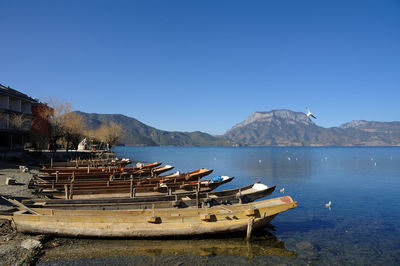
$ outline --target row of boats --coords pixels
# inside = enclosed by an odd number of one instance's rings
[[[42,198],[19,201],[7,199],[19,208],[9,216],[18,231],[26,233],[49,234],[68,236],[103,237],[164,237],[197,235],[246,231],[249,239],[253,228],[264,227],[279,213],[296,207],[297,203],[289,196],[275,198],[258,201],[274,192],[276,186],[270,187],[258,182],[244,187],[228,190],[212,191],[218,187],[233,180],[233,177],[218,176],[205,180],[201,179],[209,175],[214,171],[203,168],[191,172],[164,174],[174,167],[169,165],[162,166],[159,162],[129,166],[130,160],[102,160],[72,161],[43,166],[39,174],[33,176],[28,187]]]

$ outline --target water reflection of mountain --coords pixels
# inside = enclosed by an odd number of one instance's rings
[[[55,248],[49,247],[45,250],[45,255],[41,258],[41,262],[52,262],[68,260],[78,260],[90,258],[124,257],[143,256],[180,255],[208,256],[223,255],[233,255],[251,258],[259,256],[279,256],[293,258],[297,256],[296,252],[292,251],[286,250],[285,243],[279,240],[271,233],[265,230],[256,230],[251,241],[245,241],[243,234],[209,238],[195,239],[180,239],[170,240],[166,239],[160,240],[122,240],[78,239],[69,244],[68,247],[61,245]],[[63,243],[63,241],[69,242],[72,240],[56,239],[55,242]]]
[[[251,177],[261,177],[267,179],[267,180],[282,179],[289,181],[291,180],[306,179],[310,178],[312,167],[312,159],[309,150],[298,148],[292,148],[288,149],[282,148],[248,148],[244,150],[231,159],[232,168],[233,168],[237,171],[241,171],[243,175],[247,175]]]

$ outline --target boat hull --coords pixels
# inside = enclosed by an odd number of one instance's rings
[[[199,192],[206,192],[211,191],[224,184],[232,181],[234,177],[231,177],[224,180],[215,182],[210,182],[210,180],[201,181],[199,185],[197,181],[185,181],[177,183],[168,183],[168,185],[162,186],[158,183],[154,184],[146,184],[138,186],[134,186],[130,187],[125,185],[121,186],[100,186],[83,188],[78,186],[76,188],[73,184],[73,198],[77,199],[92,198],[117,197],[129,197],[131,193],[131,189],[135,188],[135,194],[143,196],[154,196],[166,194],[170,192],[174,194],[199,190]],[[66,192],[61,189],[50,189],[48,190],[42,190],[34,191],[33,193],[49,197],[50,198],[65,198]],[[67,187],[67,191],[71,189],[71,187]]]
[[[148,197],[122,198],[94,199],[79,200],[75,199],[69,200],[28,200],[22,201],[25,205],[32,208],[36,207],[64,209],[88,209],[111,210],[134,209],[148,209],[153,207],[153,205],[157,208],[172,208],[170,207],[182,208],[205,205],[209,207],[222,204],[229,205],[242,202],[243,203],[248,203],[270,195],[275,190],[275,186],[260,190],[255,190],[252,185],[243,188],[216,192],[199,193],[198,197],[195,193],[186,193],[171,195],[167,195]]]
[[[249,221],[253,220],[253,229],[265,226],[279,213],[296,207],[297,203],[288,196],[284,197],[246,204],[239,204],[229,207],[223,207],[217,206],[205,209],[190,208],[186,209],[124,210],[107,210],[103,211],[89,210],[74,210],[34,209],[39,215],[25,213],[21,211],[14,213],[12,220],[14,225],[18,231],[23,233],[44,234],[78,237],[99,237],[103,238],[116,237],[168,237],[225,233],[247,230]]]

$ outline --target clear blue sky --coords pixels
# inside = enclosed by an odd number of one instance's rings
[[[0,82],[36,98],[43,99],[55,98],[71,102],[75,110],[99,113],[121,113],[135,118],[151,126],[164,130],[192,131],[197,130],[220,135],[255,112],[282,108],[304,112],[306,104],[319,119],[314,122],[325,127],[336,126],[355,119],[389,121],[400,120],[400,1],[319,1],[220,1],[216,0],[204,1],[150,1],[22,1],[0,0]]]

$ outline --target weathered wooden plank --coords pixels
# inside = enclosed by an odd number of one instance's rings
[[[13,199],[9,199],[2,196],[3,199],[15,205],[20,209],[25,210],[23,211],[27,211],[32,214],[39,215],[39,213],[32,209],[17,201]]]

